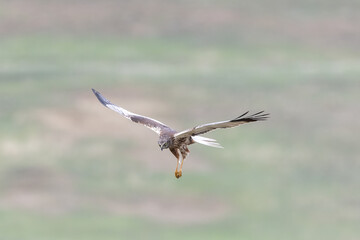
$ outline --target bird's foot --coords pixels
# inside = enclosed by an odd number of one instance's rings
[[[176,178],[180,178],[182,175],[182,171],[181,170],[179,171],[175,171],[175,176]]]

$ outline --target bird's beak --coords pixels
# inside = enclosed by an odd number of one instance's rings
[[[161,145],[161,151],[163,151],[163,145]]]

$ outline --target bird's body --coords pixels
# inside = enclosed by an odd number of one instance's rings
[[[105,98],[98,92],[92,88],[92,90],[100,102],[106,107],[119,113],[125,117],[136,123],[140,123],[154,131],[159,135],[158,145],[162,149],[169,149],[177,159],[177,166],[175,172],[175,177],[178,178],[182,176],[182,167],[185,159],[190,152],[187,146],[192,144],[197,143],[213,147],[222,148],[222,146],[213,139],[200,136],[197,135],[219,128],[228,128],[237,126],[243,123],[252,122],[262,120],[266,120],[269,114],[264,114],[262,111],[247,117],[248,111],[235,119],[201,125],[184,131],[178,132],[164,124],[154,119],[132,113],[120,107],[113,104]],[[180,163],[180,169],[178,168]]]

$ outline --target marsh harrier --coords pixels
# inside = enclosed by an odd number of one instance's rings
[[[263,111],[250,115],[246,112],[238,117],[231,120],[229,120],[199,125],[190,129],[179,132],[160,122],[154,119],[133,113],[113,104],[99,93],[99,92],[93,89],[92,90],[100,102],[106,107],[121,114],[126,118],[136,123],[139,123],[149,128],[158,134],[159,136],[158,144],[161,150],[168,148],[177,159],[177,164],[175,172],[175,177],[179,179],[182,175],[182,167],[185,159],[190,152],[187,146],[194,143],[198,143],[212,147],[221,148],[223,147],[213,139],[203,137],[198,135],[220,128],[229,128],[237,126],[244,123],[266,120],[270,116]]]

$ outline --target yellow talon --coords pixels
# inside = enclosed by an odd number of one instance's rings
[[[182,175],[182,171],[181,170],[179,171],[175,171],[175,176],[176,178],[180,178]]]

